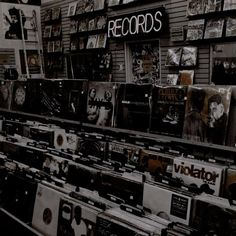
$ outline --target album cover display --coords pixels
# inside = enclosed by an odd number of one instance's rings
[[[167,74],[167,85],[177,85],[179,76],[178,74]]]
[[[71,51],[75,51],[79,49],[79,39],[77,37],[73,37],[72,39],[71,37],[70,44],[70,49]]]
[[[141,85],[128,83],[126,84],[120,84],[118,92],[117,104],[116,119],[116,127],[134,130],[147,131],[149,127],[150,111],[150,99],[152,88],[152,84],[143,84]]]
[[[224,0],[224,4],[223,9],[225,11],[229,10],[233,10],[236,9],[236,4],[235,0]]]
[[[103,171],[101,174],[101,179],[100,192],[99,190],[100,195],[105,197],[106,198],[108,194],[110,194],[122,199],[123,200],[128,204],[136,206],[137,204],[141,205],[143,200],[143,183],[139,180],[124,177],[117,173]]]
[[[166,59],[165,66],[179,66],[182,52],[182,48],[170,48],[172,49],[168,49]]]
[[[71,16],[75,15],[77,6],[77,2],[78,1],[69,3],[67,15],[68,17]]]
[[[52,35],[53,37],[57,37],[61,36],[61,24],[56,24],[52,26]]]
[[[41,104],[40,108],[42,116],[43,115],[60,117],[62,112],[63,112],[62,108],[64,101],[64,85],[63,81],[57,80],[44,80],[40,88],[40,94]]]
[[[59,211],[60,200],[64,195],[64,194],[54,189],[43,184],[39,183],[37,189],[35,203],[34,208],[34,212],[32,220],[32,226],[40,232],[48,236],[56,236],[57,234],[58,221]]]
[[[19,219],[26,223],[30,222],[32,221],[34,204],[35,203],[35,199],[37,188],[37,183],[35,180],[15,174],[11,173],[10,172],[5,180],[5,183],[1,192],[1,206]]]
[[[196,20],[190,21],[188,22],[187,31],[187,40],[190,41],[195,40],[199,40],[203,39],[204,31],[205,19],[199,19],[201,20]]]
[[[147,172],[154,176],[162,175],[166,176],[171,174],[170,172],[169,174],[169,169],[172,169],[173,163],[173,157],[165,154],[145,149],[143,149],[140,151],[139,160],[139,164],[138,168],[140,171]]]
[[[197,54],[198,50],[197,47],[183,47],[182,51],[181,60],[181,66],[196,66],[197,64]]]
[[[73,120],[80,121],[84,120],[86,111],[87,90],[87,88],[88,84],[86,80],[64,80],[63,83],[63,95],[62,116],[67,119],[71,119]]]
[[[70,23],[70,34],[76,33],[78,29],[78,21],[76,20],[71,20]]]
[[[99,214],[97,220],[97,224],[96,235],[101,236],[111,235],[113,234],[119,236],[127,235],[132,236],[137,236],[135,235],[144,236],[149,236],[149,234],[144,232],[129,224],[125,224],[121,222],[120,221],[120,220],[115,218],[111,218],[111,216],[107,216],[103,214]]]
[[[187,88],[183,86],[169,86],[163,87],[157,86],[152,89],[152,107],[151,122],[150,131],[168,135],[172,136],[181,137],[182,135],[185,111],[185,104],[187,92]]]
[[[54,52],[62,52],[62,41],[61,40],[58,40],[54,41]]]
[[[101,210],[92,206],[89,206],[73,200],[64,198],[65,199],[61,199],[60,204],[58,222],[57,235],[60,236],[68,236],[79,235],[90,236],[95,235],[96,223],[96,219],[97,215],[101,212]]]
[[[115,6],[120,4],[120,0],[108,0],[107,3],[109,7],[111,6]]]
[[[96,29],[104,29],[106,26],[107,21],[107,17],[105,16],[98,16],[96,19]]]
[[[115,83],[97,82],[91,82],[89,83],[88,92],[87,105],[86,116],[86,120],[85,122],[98,125],[101,126],[113,126],[114,118],[115,105],[116,93],[117,88]]]
[[[221,11],[222,0],[205,0],[203,1],[204,3],[204,13],[208,13],[212,12]]]
[[[85,2],[84,0],[85,6],[85,12],[90,12],[94,10],[94,4],[95,0],[86,0]]]
[[[44,161],[42,166],[42,170],[44,170],[44,171],[52,176],[55,176],[61,179],[65,180],[68,174],[68,160],[63,158],[62,157],[51,154],[45,154],[44,157]]]
[[[108,143],[108,148],[109,152],[108,155],[108,159],[114,161],[121,163],[123,165],[128,164],[136,166],[138,166],[139,160],[139,156],[141,148],[135,145],[130,145],[123,143],[114,141]]]
[[[223,196],[228,199],[229,199],[231,204],[236,205],[236,170],[235,166],[229,166],[231,167],[227,168],[225,175],[225,179],[224,192]]]
[[[188,0],[187,3],[187,16],[192,16],[202,14],[204,13],[204,7],[203,0]]]
[[[91,49],[96,48],[97,43],[98,35],[89,35],[88,37],[87,46],[86,44],[86,49]]]
[[[0,107],[6,109],[10,109],[11,104],[12,92],[13,82],[9,81],[1,81],[0,86]]]
[[[102,34],[99,34],[97,35],[96,48],[105,48],[106,47],[107,35],[106,33]]]
[[[180,192],[174,191],[171,189],[165,188],[160,186],[160,185],[149,183],[144,183],[144,185],[143,206],[151,210],[152,214],[155,214],[163,218],[171,221],[178,222],[188,225],[190,224],[191,213],[192,203],[192,198],[190,195],[184,194]]]
[[[179,72],[179,84],[182,85],[193,85],[194,77],[194,70],[182,70],[180,71]]]
[[[134,235],[134,233],[136,233],[135,235],[144,235],[144,233],[148,234],[149,235],[162,235],[162,230],[166,228],[165,226],[150,219],[140,216],[136,216],[136,215],[129,212],[128,211],[129,209],[132,213],[132,208],[129,208],[129,206],[127,206],[127,211],[119,209],[120,208],[115,208],[107,210],[103,213],[98,216],[98,235],[104,235],[102,232],[102,225],[103,227],[107,226],[107,233],[109,233],[109,235]],[[104,219],[109,219],[110,223],[109,225],[106,224],[106,220]],[[134,226],[136,232],[129,231],[131,230]],[[122,225],[126,227],[126,228],[125,232],[122,226]],[[103,222],[103,224],[100,223]],[[137,232],[140,231],[139,233]]]
[[[172,176],[177,178],[181,178],[184,182],[185,183],[189,185],[194,184],[198,186],[201,190],[201,191],[206,193],[211,194],[218,196],[220,195],[222,189],[221,186],[223,185],[225,166],[221,166],[216,164],[203,162],[186,158],[182,158],[178,157],[180,158],[175,158],[174,161],[172,172]]]
[[[99,10],[105,9],[104,8],[105,4],[105,0],[94,0],[94,11]]]
[[[211,19],[206,22],[206,26],[204,35],[204,39],[219,38],[223,37],[222,36],[224,23],[224,19]]]
[[[92,19],[88,21],[88,31],[92,31],[96,29],[96,21],[95,20],[97,19]]]
[[[233,235],[235,231],[235,223],[236,219],[235,214],[235,207],[230,206],[228,199],[219,198],[212,196],[207,195],[202,197],[197,197],[194,208],[193,217],[194,215],[193,222],[193,226],[199,230],[201,235],[211,235],[212,233],[219,236]]]
[[[52,14],[51,19],[54,20],[58,20],[60,17],[61,12],[61,8],[57,7],[59,8],[52,8]]]
[[[133,62],[131,63],[132,69],[131,73],[132,71],[131,77],[126,79],[128,80],[126,81],[139,84],[144,84],[149,83],[156,84],[160,82],[160,50],[159,45],[160,47],[160,42],[157,40],[149,42],[145,43],[141,42],[130,43],[131,55],[130,60]]]
[[[44,15],[44,21],[50,21],[51,19],[52,9],[46,9]]]
[[[74,163],[69,163],[68,169],[67,182],[71,184],[79,187],[86,188],[92,190],[99,190],[100,183],[100,179],[99,174],[100,176],[100,171],[92,167],[90,167],[80,164]]]
[[[78,144],[78,148],[77,152],[83,154],[83,156],[87,157],[90,156],[88,155],[97,157],[103,160],[105,157],[107,149],[107,143],[98,138],[92,137],[85,137],[88,135],[84,134],[86,135],[82,137],[79,137]]]
[[[26,104],[27,104],[26,100],[27,96],[27,82],[23,81],[15,81],[13,85],[13,89],[11,103],[11,108],[12,110],[21,111],[25,111],[27,109]]]
[[[209,143],[221,144],[223,145],[225,143],[227,126],[228,122],[228,117],[231,98],[231,87],[211,87],[207,86],[202,88],[198,87],[189,86],[188,91],[186,107],[184,123],[183,134],[183,138],[189,139],[194,141],[211,142]]]
[[[226,21],[226,37],[236,36],[236,18],[234,17],[228,17]]]
[[[29,72],[29,74],[34,75],[40,74],[40,70],[41,60],[39,53],[37,50],[27,50],[26,53],[27,57],[27,61]],[[26,67],[24,55],[24,51],[22,50],[19,51],[20,55],[20,59],[21,67],[22,74],[26,74]]]

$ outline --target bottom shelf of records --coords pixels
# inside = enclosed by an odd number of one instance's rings
[[[86,132],[65,129],[54,124],[45,124],[34,121],[13,121],[3,120],[0,141],[0,201],[1,205],[0,214],[8,214],[1,222],[7,222],[7,230],[5,224],[1,224],[0,229],[1,234],[6,231],[26,227],[21,235],[95,235],[102,236],[115,235],[120,236],[129,235],[154,235],[158,236],[191,235],[204,236],[215,235],[219,236],[234,235],[236,228],[236,168],[233,159],[230,165],[227,160],[213,163],[196,156],[187,155],[178,151],[168,142],[159,140],[154,144],[144,145],[121,139],[115,136],[106,136],[100,133]]]

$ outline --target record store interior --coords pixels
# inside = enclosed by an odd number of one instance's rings
[[[236,0],[0,0],[0,90],[0,236],[228,236],[236,236]]]

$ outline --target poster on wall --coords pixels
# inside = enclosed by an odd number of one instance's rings
[[[2,11],[3,33],[3,38],[9,40],[7,39],[18,40],[22,40],[23,36],[25,40],[31,41],[35,41],[36,39],[35,33],[33,30],[36,26],[37,23],[38,29],[40,26],[40,7],[38,7],[26,5],[18,4],[20,5],[4,3],[6,4],[1,4]],[[21,22],[20,18],[22,15],[22,24],[21,26]],[[23,26],[23,31],[22,33],[22,28]],[[39,34],[41,33],[39,30]],[[36,18],[36,22],[35,21]]]
[[[129,48],[131,56],[128,60],[131,60],[128,63],[132,69],[132,70],[127,77],[128,82],[132,82],[140,84],[146,83],[159,84],[160,82],[160,56],[159,41],[157,40],[158,41],[147,42],[131,43],[129,44]]]
[[[198,141],[224,145],[225,143],[227,129],[228,119],[231,97],[231,92],[232,92],[230,87],[198,87],[188,86],[187,100],[185,114],[183,133],[183,138],[188,139],[194,141]]]

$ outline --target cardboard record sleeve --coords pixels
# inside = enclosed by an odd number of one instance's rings
[[[149,182],[144,183],[143,206],[148,209],[150,209],[152,213],[171,221],[178,222],[189,225],[191,218],[192,200],[193,196],[186,192],[173,188],[169,188],[165,187],[160,184]]]
[[[221,186],[223,185],[224,181],[224,172],[226,168],[225,166],[219,165],[213,163],[205,162],[200,161],[186,158],[180,158],[180,157],[174,159],[173,169],[172,176],[177,178],[181,178],[186,184],[194,184],[198,186],[204,192],[219,196],[221,192]]]

